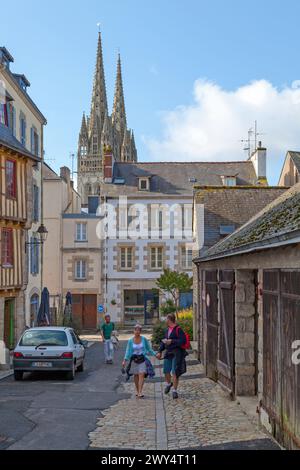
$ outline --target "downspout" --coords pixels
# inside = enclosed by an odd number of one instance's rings
[[[44,129],[42,124],[41,129],[41,161],[40,165],[41,165],[40,171],[40,175],[41,181],[40,179],[41,194],[40,199],[41,197],[41,223],[42,225],[44,221],[43,198],[44,200],[43,193],[43,171],[44,151]],[[40,291],[42,296],[43,286],[43,270],[44,250],[44,243],[42,243],[41,246],[41,274],[40,278],[41,286]]]

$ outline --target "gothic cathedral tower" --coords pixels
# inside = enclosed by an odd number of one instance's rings
[[[137,161],[137,153],[133,131],[128,129],[127,126],[123,88],[120,53],[118,56],[116,83],[112,114],[108,115],[108,110],[105,81],[101,39],[101,35],[99,31],[96,65],[93,87],[90,116],[87,117],[83,114],[78,143],[78,191],[82,198],[82,204],[87,205],[89,196],[99,195],[101,190],[101,184],[103,181],[103,169],[102,165],[103,157],[103,150],[104,146],[109,146],[112,148],[115,161]]]

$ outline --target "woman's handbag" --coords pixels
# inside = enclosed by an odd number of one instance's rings
[[[143,355],[133,355],[132,358],[133,362],[137,364],[141,364],[141,363],[145,362],[145,356]]]

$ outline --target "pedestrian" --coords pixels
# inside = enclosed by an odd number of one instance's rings
[[[113,362],[114,348],[112,340],[112,335],[115,330],[115,325],[112,321],[111,323],[111,318],[109,314],[105,314],[105,321],[101,327],[101,333],[104,344],[104,353],[106,364],[112,364]]]
[[[159,348],[158,359],[162,359],[162,352],[165,351],[164,357],[163,370],[166,382],[164,391],[167,395],[173,387],[172,395],[174,400],[178,398],[178,391],[179,377],[186,372],[186,363],[185,358],[188,354],[184,348],[187,340],[184,332],[177,324],[175,315],[172,313],[168,314],[166,319],[167,327],[164,338],[161,343]]]
[[[122,364],[123,370],[128,362],[126,370],[128,375],[134,375],[134,380],[136,391],[136,398],[144,398],[143,391],[144,381],[147,374],[147,356],[154,356],[158,355],[152,349],[149,341],[145,337],[141,335],[142,329],[141,325],[137,324],[134,328],[134,336],[128,340],[127,346],[124,359]]]

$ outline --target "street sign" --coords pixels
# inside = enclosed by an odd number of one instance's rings
[[[104,306],[101,304],[99,304],[98,307],[98,311],[99,313],[103,313],[104,311]]]

